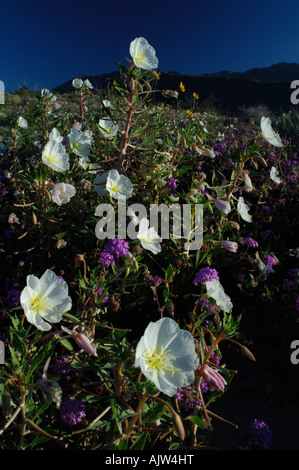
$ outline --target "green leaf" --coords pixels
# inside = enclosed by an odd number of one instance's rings
[[[205,425],[206,426],[204,421],[202,420],[197,416],[192,416],[190,420],[195,424],[201,429],[205,429]]]
[[[130,448],[130,450],[143,450],[146,442],[148,439],[150,442],[150,437],[148,432],[147,431],[143,431],[140,435],[135,441],[134,443]]]

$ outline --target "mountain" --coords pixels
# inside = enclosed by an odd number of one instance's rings
[[[279,63],[268,67],[251,69],[245,72],[222,71],[210,74],[194,75],[188,75],[169,71],[161,72],[159,80],[157,81],[155,89],[160,90],[167,89],[179,91],[180,82],[184,83],[186,90],[186,94],[180,93],[180,99],[184,99],[186,95],[195,92],[198,94],[200,101],[210,101],[223,111],[235,113],[245,108],[260,106],[265,106],[274,113],[286,112],[294,108],[297,105],[292,104],[290,98],[291,94],[294,90],[290,88],[292,81],[299,80],[299,63]],[[112,71],[114,72],[102,74],[97,76],[89,76],[85,75],[78,77],[84,80],[88,78],[95,89],[105,90],[109,82],[119,76],[119,71]],[[72,79],[55,88],[53,92],[65,93],[73,90]],[[158,101],[168,99],[163,97],[161,93],[156,93],[154,98]]]
[[[282,62],[282,63],[275,64],[268,67],[256,68],[252,68],[245,72],[241,72],[223,71],[212,74],[204,74],[204,76],[212,77],[215,76],[221,77],[240,78],[244,78],[264,82],[275,82],[290,83],[294,80],[299,79],[299,63],[286,63]]]

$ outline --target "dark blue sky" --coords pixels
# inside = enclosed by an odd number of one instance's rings
[[[32,89],[47,88],[51,89],[79,75],[97,75],[117,70],[116,60],[126,65],[125,56],[129,57],[129,45],[132,40],[140,36],[144,36],[156,50],[159,61],[159,70],[199,75],[223,70],[244,71],[254,67],[264,67],[280,62],[298,62],[299,30],[298,26],[299,10],[299,0],[253,0],[249,1],[235,0],[171,0],[134,1],[130,0],[67,0],[35,1],[7,0],[1,3],[0,15],[1,63],[0,79],[4,82],[6,90],[14,90],[26,84]]]

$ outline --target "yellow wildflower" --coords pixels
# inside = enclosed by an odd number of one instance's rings
[[[180,88],[182,92],[185,92],[185,87],[183,83],[181,81],[180,86]]]

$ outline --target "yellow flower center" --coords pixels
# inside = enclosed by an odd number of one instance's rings
[[[49,154],[44,158],[50,163],[55,164],[62,161],[62,159],[57,157],[57,155],[51,153]]]
[[[78,142],[74,142],[73,144],[72,142],[72,149],[75,150],[79,150],[79,143]]]
[[[146,56],[144,52],[142,51],[140,52],[138,52],[135,56],[135,61],[140,64],[141,63],[146,59]]]
[[[41,313],[44,312],[48,305],[48,299],[43,296],[39,294],[36,294],[30,299],[29,304],[30,308],[36,315]]]
[[[110,188],[113,193],[118,193],[120,191],[121,187],[121,186],[116,184],[112,184]]]
[[[150,350],[146,353],[144,358],[147,363],[148,367],[153,370],[154,373],[162,372],[171,371],[172,375],[175,371],[179,371],[180,369],[174,367],[172,363],[174,357],[167,350],[161,349],[156,347],[154,351]]]

